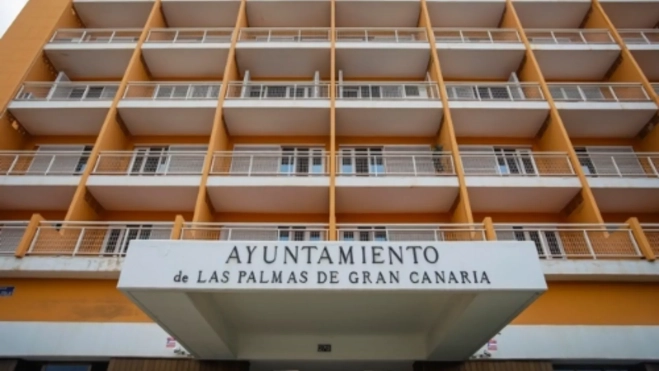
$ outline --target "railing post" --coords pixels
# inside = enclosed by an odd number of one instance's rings
[[[485,232],[485,236],[488,241],[493,241],[497,240],[496,233],[495,228],[494,230],[493,222],[491,217],[485,217],[483,221],[484,228]]]
[[[84,237],[85,230],[86,228],[85,227],[81,227],[80,234],[76,242],[72,255],[73,256],[75,257],[78,252],[80,248],[80,246]]]
[[[659,173],[656,167],[653,162],[652,155],[648,155],[647,160],[648,161],[651,168],[654,174],[654,176],[658,176],[659,178]]]
[[[646,42],[648,44],[652,44],[650,40],[646,37],[645,32],[640,32],[640,33],[642,37]],[[609,32],[609,35],[612,39],[612,37]]]
[[[584,44],[588,44],[588,42],[584,36],[584,35],[583,31],[579,31],[580,38],[581,38],[584,43]]]
[[[183,231],[183,228],[185,221],[182,215],[178,214],[177,214],[174,222],[170,236],[171,241],[172,240],[176,240],[181,239]]]
[[[249,176],[253,175],[252,174],[253,161],[254,155],[249,155],[249,164],[247,174]]]
[[[622,177],[622,174],[619,168],[616,163],[615,156],[611,156],[612,163],[618,176],[621,177]]]
[[[57,155],[55,154],[53,154],[50,161],[48,166],[44,172],[44,175],[47,175],[50,171],[53,164],[55,160]]]
[[[7,175],[11,175],[12,172],[21,155],[20,154],[16,154],[10,166],[5,174]],[[32,161],[34,161],[34,156],[33,159]]]
[[[595,260],[597,259],[597,255],[595,253],[591,243],[590,238],[588,234],[588,230],[584,228],[583,232],[586,244],[589,251],[593,259]]]
[[[23,258],[27,252],[31,250],[33,244],[36,240],[37,235],[39,226],[44,219],[40,214],[36,213],[32,215],[28,224],[15,252],[15,257],[19,258]]]
[[[628,219],[626,223],[629,227],[631,231],[632,236],[630,236],[641,254],[649,261],[653,261],[657,258],[646,236],[639,221],[636,217],[631,217],[633,218]]]
[[[417,170],[416,157],[415,155],[412,155],[412,160],[414,176],[418,176]]]

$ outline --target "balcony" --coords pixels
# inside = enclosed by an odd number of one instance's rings
[[[417,26],[419,21],[421,8],[420,1],[416,0],[401,0],[397,1],[377,0],[336,0],[335,8],[336,27],[413,27]]]
[[[589,151],[589,153],[578,153],[579,161],[587,178],[600,210],[607,213],[626,213],[659,212],[659,153]]]
[[[118,110],[124,123],[132,135],[210,135],[218,102],[221,84],[217,82],[199,82],[189,83],[167,82],[130,82],[127,87],[122,100],[118,103]]]
[[[80,181],[80,177],[88,161],[89,153],[82,151],[28,151],[10,152],[0,151],[0,208],[7,210],[67,210]]]
[[[13,255],[18,247],[28,225],[28,221],[0,221],[0,257]]]
[[[90,177],[87,181],[87,188],[101,205],[107,210],[136,211],[193,211],[198,193],[204,161],[207,151],[203,149],[196,151],[171,149],[167,151],[107,151],[101,152]]]
[[[155,0],[135,0],[127,1],[105,0],[73,0],[73,6],[76,13],[86,27],[95,28],[141,28],[145,26],[148,17],[154,5]]]
[[[525,55],[525,48],[516,29],[483,28],[465,28],[461,29],[449,28],[437,28],[433,30],[443,75],[449,79],[463,79],[467,78],[480,79],[497,79],[504,80],[508,78],[512,72],[517,71]]]
[[[377,152],[358,149],[343,148],[337,158],[336,199],[337,213],[398,213],[411,212],[415,213],[446,212],[451,208],[458,194],[458,181],[456,176],[452,157],[449,153],[437,152],[408,152],[394,148],[386,148]]]
[[[233,241],[328,241],[328,231],[326,225],[322,224],[308,224],[290,223],[268,224],[223,223],[222,223],[185,223],[181,235],[181,240],[210,240]]]
[[[247,23],[252,27],[330,27],[331,16],[331,2],[328,0],[282,0],[278,1],[266,0],[247,0],[246,5]]]
[[[451,113],[457,137],[534,137],[545,121],[550,109],[538,83],[455,83],[451,82],[446,85]]]
[[[510,241],[532,241],[535,245],[540,259],[639,259],[643,258],[635,239],[630,228],[626,225],[618,224],[595,225],[591,224],[541,224],[537,225],[527,224],[494,224],[497,240]]]
[[[641,225],[646,237],[647,238],[651,248],[655,255],[659,256],[659,224],[649,224],[645,223]]]
[[[618,137],[631,138],[638,134],[658,110],[656,105],[640,83],[578,83],[566,84],[550,83],[549,89],[559,111],[562,120],[568,132],[571,137]]]
[[[261,136],[274,135],[279,136],[294,135],[330,135],[330,113],[329,84],[325,82],[252,82],[248,83],[238,82],[230,82],[228,87],[223,109],[224,121],[231,136]]]
[[[336,61],[337,69],[342,71],[343,77],[352,78],[388,78],[393,77],[401,79],[420,79],[426,76],[430,59],[430,46],[425,28],[341,28],[336,30]],[[354,4],[361,1],[353,1]],[[371,63],[376,60],[379,63]]]
[[[659,20],[659,3],[654,1],[638,0],[599,0],[608,17],[617,29],[632,28],[654,28]]]
[[[434,27],[498,27],[503,16],[506,5],[506,0],[469,1],[457,0],[428,0],[426,3],[431,23]]]
[[[98,135],[118,90],[118,84],[102,82],[98,83],[46,82],[26,82],[22,86],[18,94],[9,105],[8,109],[21,125],[32,135]]]
[[[358,241],[362,242],[371,241],[377,242],[428,241],[444,242],[447,241],[486,241],[485,231],[482,225],[472,224],[397,224],[373,225],[339,224],[337,227],[337,241]]]
[[[557,29],[551,30],[529,29],[525,32],[540,66],[544,77],[549,80],[600,80],[604,78],[620,54],[621,50],[607,29]]]
[[[398,82],[393,83],[379,82],[351,82],[338,82],[336,97],[336,125],[337,135],[342,136],[409,136],[416,137],[437,135],[443,114],[442,104],[439,94],[439,89],[436,82]]]
[[[659,68],[656,67],[659,63],[659,30],[655,29],[624,29],[618,31],[625,43],[627,47],[631,52],[635,60],[641,68],[646,76],[649,80],[659,80]]]
[[[162,0],[161,5],[162,11],[167,23],[171,27],[234,27],[237,20],[240,4],[240,0]]]
[[[207,192],[216,211],[223,212],[259,213],[325,213],[329,211],[329,157],[322,149],[303,151],[299,149],[295,151],[250,151],[216,152],[213,156],[210,174],[207,184]]]
[[[121,79],[124,74],[142,31],[141,29],[60,29],[54,34],[49,43],[45,45],[44,50],[49,60],[56,69],[65,73],[69,78],[82,79],[98,78],[107,79]]]
[[[513,0],[513,5],[523,27],[526,28],[578,28],[586,17],[589,12],[591,5],[591,0]]]
[[[247,70],[252,77],[285,78],[308,78],[318,71],[321,78],[330,78],[330,28],[241,28],[236,47],[236,59],[241,75],[245,75]]]
[[[155,78],[176,78],[183,76],[190,78],[207,78],[211,77],[221,79],[224,73],[232,36],[234,29],[220,28],[187,28],[183,29],[166,28],[162,29],[151,29],[142,47],[142,54],[151,75]],[[206,3],[232,3],[233,1],[228,0]]]
[[[560,212],[581,189],[581,184],[569,160],[567,153],[557,152],[533,152],[529,150],[489,151],[467,151],[460,147],[463,167],[472,210],[476,212],[538,212],[555,213]]]

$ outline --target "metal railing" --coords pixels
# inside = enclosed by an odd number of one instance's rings
[[[96,175],[124,175],[155,176],[178,175],[201,175],[204,162],[207,151],[204,149],[199,151],[177,151],[155,152],[129,151],[105,151],[100,153],[92,173]]]
[[[379,225],[369,225],[341,224],[337,226],[337,240],[342,241],[420,241],[486,241],[484,226],[476,224],[401,224]]]
[[[233,33],[233,28],[154,28],[149,31],[145,43],[230,43]]]
[[[529,177],[544,176],[574,176],[575,172],[571,164],[567,153],[561,152],[540,152],[522,151],[502,153],[488,152],[465,151],[460,154],[465,175],[486,176],[525,176]]]
[[[50,39],[50,43],[67,44],[96,43],[136,43],[140,37],[142,30],[140,29],[58,29]]]
[[[181,83],[171,82],[162,83],[150,82],[133,82],[128,84],[123,99],[142,100],[207,100],[218,99],[221,84],[216,82]]]
[[[651,248],[655,255],[659,256],[659,224],[655,224],[643,223],[641,225],[645,235],[649,243]]]
[[[336,31],[336,41],[339,42],[392,43],[401,43],[424,42],[428,41],[427,33],[425,28],[338,28]]]
[[[0,151],[0,175],[81,175],[88,161],[90,153],[79,151],[27,151],[11,152]]]
[[[235,241],[279,241],[283,242],[290,241],[324,241],[328,240],[328,230],[324,224],[298,224],[294,223],[266,224],[212,223],[185,223],[182,230],[181,239],[188,240],[212,240]]]
[[[338,176],[370,176],[374,177],[383,176],[434,176],[455,175],[454,162],[451,154],[447,152],[413,152],[369,153],[361,153],[353,151],[337,154],[337,167],[336,172]]]
[[[324,82],[318,83],[308,82],[310,83],[284,82],[250,82],[246,83],[240,82],[230,82],[227,90],[226,97],[228,99],[272,100],[306,100],[329,99],[329,83]]]
[[[559,44],[563,45],[576,44],[616,44],[616,43],[609,31],[605,29],[558,29],[554,30],[550,29],[526,29],[525,33],[528,39],[531,44]]]
[[[119,84],[102,82],[93,83],[83,82],[24,82],[14,100],[19,101],[99,101],[104,100],[109,101],[113,100],[118,90]]]
[[[275,151],[238,151],[214,152],[210,173],[212,175],[255,176],[326,176],[329,172],[329,156],[324,150],[315,150],[304,152],[298,150],[297,152]]]
[[[604,152],[600,153],[577,154],[581,165],[588,177],[598,177],[602,176],[609,177],[659,177],[659,153],[635,153],[613,152]]]
[[[535,83],[447,83],[446,87],[449,100],[456,101],[540,101],[545,99],[539,84]]]
[[[238,38],[238,42],[271,42],[275,43],[280,42],[317,42],[330,41],[330,28],[241,28]]]
[[[108,257],[125,255],[131,240],[157,240],[170,239],[173,223],[161,222],[132,222],[42,222],[38,227],[27,254],[32,255],[99,256]]]
[[[548,87],[553,99],[557,101],[590,102],[643,102],[651,100],[641,83],[549,83]]]
[[[586,258],[591,259],[614,258],[628,258],[639,259],[643,257],[631,230],[627,224],[607,224],[603,225],[589,224],[558,224],[554,225],[546,224],[494,224],[497,240],[526,241],[534,241],[539,257],[545,259]]]
[[[343,100],[439,100],[440,98],[438,86],[436,82],[400,82],[392,83],[378,82],[374,83],[362,82],[339,82],[336,88],[336,98]]]
[[[437,44],[438,43],[475,43],[479,44],[486,43],[522,43],[519,33],[515,29],[495,28],[436,28],[433,30]]]
[[[629,29],[618,29],[618,32],[626,44],[659,44],[659,29],[645,29],[641,30]]]
[[[9,254],[14,254],[19,245],[28,225],[28,221],[0,221],[0,255]]]

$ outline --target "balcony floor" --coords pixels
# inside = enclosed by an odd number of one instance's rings
[[[9,105],[9,110],[29,134],[36,135],[98,135],[109,111],[112,101],[82,101],[12,101]]]
[[[532,48],[540,66],[543,76],[549,80],[565,81],[594,80],[602,80],[620,54],[620,49],[618,45],[533,45]]]
[[[176,78],[183,76],[188,78],[221,79],[224,73],[229,50],[230,43],[183,44],[183,43],[172,44],[152,43],[145,43],[142,47],[142,54],[149,70],[153,77],[160,78]]]
[[[659,80],[659,45],[656,44],[652,45],[631,45],[627,44],[635,60],[647,78],[651,81],[655,81]]]
[[[248,69],[252,77],[277,78],[295,78],[312,79],[317,70],[321,79],[326,80],[330,78],[330,42],[308,43],[312,45],[301,43],[281,43],[277,42],[265,43],[238,43],[236,49],[236,60],[242,76]]]
[[[37,176],[27,175],[25,176],[0,176],[0,209],[5,210],[68,210],[80,180],[80,176]]]
[[[210,135],[218,102],[213,99],[198,101],[164,100],[121,100],[118,106],[118,111],[126,126],[132,135]]]
[[[473,45],[469,44],[443,43],[437,42],[437,48],[443,75],[445,78],[452,79],[497,80],[496,79],[506,80],[512,72],[517,71],[524,57],[525,51],[525,46],[521,43],[499,43],[482,45],[478,44]]]
[[[456,136],[463,137],[534,137],[545,121],[549,112],[549,104],[545,101],[510,102],[504,101],[499,102],[493,101],[451,101],[449,104],[455,129]]]
[[[43,48],[49,60],[58,71],[65,72],[68,77],[78,79],[121,79],[125,73],[127,66],[137,44],[133,43],[120,44],[116,43],[110,44],[86,44],[48,44]]]
[[[652,102],[631,102],[627,103],[611,102],[563,102],[557,101],[556,106],[569,135],[576,138],[585,137],[614,137],[631,138],[639,133],[657,111],[657,106]]]
[[[86,28],[141,28],[145,26],[148,17],[156,0],[111,1],[87,0],[74,0],[73,5],[77,14]]]
[[[471,1],[455,0],[428,0],[426,3],[432,26],[437,27],[468,28],[474,27],[479,28],[498,28],[506,6],[506,0]]]
[[[415,137],[436,135],[439,129],[443,114],[441,101],[416,101],[412,100],[390,101],[346,100],[336,100],[336,115],[337,135],[342,136],[410,136]]]
[[[223,114],[229,134],[238,136],[291,135],[328,135],[330,131],[330,102],[326,100],[295,101],[291,100],[253,100],[229,99],[224,102]]]
[[[588,177],[588,181],[597,202],[600,211],[608,213],[652,213],[659,212],[659,178],[630,178],[608,177]]]
[[[427,74],[430,57],[430,47],[428,43],[397,44],[387,43],[351,43],[336,41],[336,61],[337,69],[342,71],[345,78],[390,78],[394,77],[401,80],[422,78]]]
[[[240,0],[213,1],[199,0],[161,0],[162,11],[167,21],[168,26],[173,28],[194,27],[204,28],[209,27],[233,27],[235,26],[240,6]]]

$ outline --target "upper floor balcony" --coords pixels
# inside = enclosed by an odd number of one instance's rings
[[[500,0],[466,1],[462,0],[427,0],[426,4],[431,23],[435,27],[484,27],[493,28],[498,27],[503,16],[506,6],[506,0]]]
[[[488,28],[434,28],[434,34],[443,75],[449,79],[507,79],[511,73],[517,71],[524,57],[526,49],[516,29]]]
[[[600,0],[599,2],[604,9],[608,17],[617,29],[634,28],[640,29],[645,28],[654,28],[659,21],[659,5],[656,1],[638,0]]]
[[[155,28],[150,30],[148,35],[142,47],[142,54],[149,71],[154,78],[178,78],[182,76],[190,78],[207,78],[211,77],[219,79],[223,76],[233,33],[233,28]],[[232,1],[227,0],[226,3],[231,3]]]
[[[455,171],[453,159],[450,153],[442,152],[433,152],[428,148],[421,150],[416,146],[383,146],[378,147],[342,147],[337,158],[336,181],[336,209],[338,213],[389,213],[412,212],[417,213],[448,212],[458,195],[458,182]]]
[[[236,60],[241,74],[245,75],[248,70],[251,77],[284,78],[305,78],[311,76],[318,70],[321,78],[330,78],[330,52],[331,40],[329,28],[241,28],[236,49]]]
[[[433,81],[391,82],[338,82],[336,94],[336,120],[337,136],[433,136],[438,132],[443,114],[442,104],[437,83]]]
[[[182,230],[181,237],[182,240],[208,240],[231,241],[323,241],[329,240],[328,230],[326,224],[296,223],[281,223],[277,224],[271,223],[266,224],[246,223],[185,223]]]
[[[234,27],[237,20],[240,4],[240,0],[161,0],[161,6],[162,12],[170,27]]]
[[[84,146],[62,146],[60,150],[18,151],[14,152],[6,151],[0,151],[0,208],[11,210],[67,210],[80,181],[80,177],[88,161],[89,153],[84,150]]]
[[[68,77],[79,79],[101,78],[106,79],[118,79],[122,78],[142,32],[142,29],[58,29],[44,48],[44,51],[50,61],[57,70],[65,72]]]
[[[513,0],[513,5],[523,27],[526,28],[578,28],[586,17],[590,10],[591,6],[590,0]]]
[[[92,173],[87,182],[87,187],[104,209],[109,210],[170,211],[193,211],[197,196],[204,162],[207,152],[204,146],[158,146],[137,148],[133,151],[104,151],[100,153]]]
[[[335,9],[336,27],[416,27],[419,21],[421,8],[419,0],[400,0],[396,1],[382,0],[336,0]]]
[[[261,213],[325,213],[329,211],[329,156],[321,147],[284,147],[272,146],[247,146],[238,148],[231,152],[217,152],[213,154],[213,160],[207,184],[207,192],[216,211],[223,212]]]
[[[132,135],[210,135],[219,98],[221,82],[196,82],[192,83],[178,82],[129,82],[122,99],[118,105],[118,110],[126,126]]]
[[[73,0],[73,6],[76,13],[86,27],[93,28],[140,28],[144,27],[154,5],[156,0],[132,0],[128,1],[106,0]]]
[[[447,82],[446,87],[454,125],[457,136],[470,137],[534,137],[545,120],[549,112],[549,106],[538,83],[500,83],[494,82],[472,83],[461,83]]]
[[[243,82],[235,81],[229,83],[224,103],[223,112],[225,123],[230,134],[238,136],[295,135],[328,135],[330,131],[330,115],[329,82],[261,82]]]
[[[638,134],[641,129],[648,123],[657,110],[657,106],[653,101],[640,83],[549,83],[548,87],[568,133],[572,137],[619,137],[630,138]]]
[[[366,225],[362,224],[341,224],[337,225],[337,241],[344,241],[375,242],[420,241],[434,241],[438,242],[451,241],[486,241],[485,231],[482,225],[472,224],[459,224],[370,224]]]
[[[330,27],[331,18],[332,16],[331,1],[327,0],[280,0],[276,1],[268,0],[247,0],[246,7],[247,24],[251,27]]]
[[[344,78],[383,78],[416,79],[422,78],[427,74],[430,57],[430,46],[425,28],[384,28],[337,28],[336,33],[336,68],[342,72]]]
[[[525,32],[545,78],[549,80],[600,80],[605,76],[622,51],[607,29],[529,29]]]
[[[518,149],[481,146],[460,147],[460,153],[471,205],[473,212],[540,212],[555,213],[560,211],[582,188],[566,152],[537,152],[522,148]]]
[[[631,52],[635,60],[641,68],[648,79],[653,80],[659,79],[659,47],[659,29],[623,29],[618,31],[625,43],[627,47]]]
[[[28,226],[28,221],[4,221],[0,221],[0,257],[14,254],[19,245]]]
[[[14,99],[9,105],[8,109],[26,130],[33,135],[98,135],[117,92],[119,84],[108,82],[25,82]]]
[[[659,211],[659,153],[639,152],[634,152],[632,148],[608,147],[588,147],[581,149],[577,149],[580,164],[587,178],[601,212],[614,213],[619,212],[632,213],[655,212]]]

